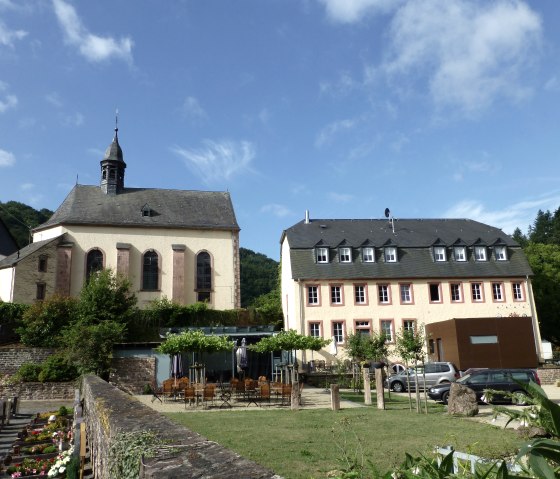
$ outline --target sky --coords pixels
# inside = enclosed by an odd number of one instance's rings
[[[281,232],[303,219],[307,209],[311,219],[356,218],[383,218],[385,207],[396,218],[468,218],[497,226],[510,235],[517,226],[525,233],[540,209],[554,211],[560,206],[560,1],[467,0],[135,0],[0,0],[0,201],[19,201],[37,208],[57,209],[75,183],[99,185],[101,160],[113,137],[117,110],[120,143],[127,165],[125,183],[128,187],[230,191],[240,229],[240,245],[279,260]]]

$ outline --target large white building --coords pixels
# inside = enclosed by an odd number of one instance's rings
[[[520,246],[500,229],[468,219],[409,219],[393,220],[311,219],[306,219],[285,230],[281,238],[282,303],[285,329],[294,329],[301,333],[333,340],[337,347],[329,346],[314,355],[314,359],[323,359],[329,362],[345,357],[344,347],[349,333],[384,332],[390,344],[401,329],[415,330],[419,326],[442,325],[453,320],[454,334],[433,329],[429,353],[432,360],[452,360],[464,363],[489,361],[490,352],[500,355],[499,364],[519,364],[508,356],[515,356],[515,341],[523,341],[523,364],[535,365],[541,355],[539,330],[530,278],[532,271]],[[521,338],[510,337],[503,331],[515,331],[518,325]]]
[[[102,268],[109,268],[129,279],[142,307],[155,299],[167,298],[183,305],[205,300],[214,309],[232,309],[240,306],[239,252],[239,230],[230,196],[228,192],[216,192],[125,187],[125,164],[116,129],[115,135],[101,162],[99,186],[76,185],[50,219],[33,231],[33,242],[25,248],[0,260],[0,300],[28,304],[55,294],[77,296],[90,274]]]

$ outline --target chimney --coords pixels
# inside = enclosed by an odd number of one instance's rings
[[[309,210],[305,210],[305,224],[309,224],[310,223],[309,214]]]

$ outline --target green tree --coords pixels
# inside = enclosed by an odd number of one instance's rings
[[[22,326],[16,330],[20,337],[20,341],[27,346],[40,347],[59,347],[61,343],[62,330],[69,325],[75,318],[77,307],[77,301],[73,298],[59,296],[55,295],[44,301],[35,303],[25,310],[22,320]]]
[[[82,288],[79,299],[78,310],[79,321],[89,324],[95,324],[108,320],[126,324],[133,318],[136,311],[137,298],[130,290],[130,282],[125,278],[119,275],[115,275],[111,270],[105,269],[91,276],[87,284]]]
[[[408,377],[409,371],[409,365],[413,362],[415,366],[420,362],[424,365],[425,355],[425,335],[423,326],[414,331],[404,329],[399,333],[396,334],[395,347],[395,351],[405,364]],[[420,406],[418,372],[416,366],[414,369],[416,389],[416,398],[417,412],[420,412]],[[407,386],[409,397],[409,402],[410,408],[412,411],[412,403],[411,388]],[[424,387],[425,395],[425,411],[427,414],[427,405],[426,388]],[[424,386],[425,386],[425,376],[424,378]],[[407,376],[407,384],[409,382]]]
[[[108,378],[114,344],[124,340],[128,323],[135,315],[136,296],[130,290],[130,282],[108,270],[103,270],[91,277],[80,293],[76,319],[63,332],[64,356],[68,362],[75,365],[80,373],[92,372],[106,379]]]
[[[536,218],[533,224],[529,229],[529,237],[530,241],[535,243],[550,244],[553,240],[553,217],[550,211],[543,212],[542,210],[538,210]]]
[[[523,234],[520,228],[515,228],[513,235],[512,233],[512,238],[523,248],[528,244],[528,240],[527,236]]]
[[[524,250],[534,274],[532,281],[536,307],[539,320],[542,337],[556,344],[560,343],[560,245],[552,244],[544,244],[530,243]]]
[[[15,240],[19,248],[22,248],[30,243],[31,236],[29,231],[33,228],[47,221],[52,216],[53,212],[47,209],[36,210],[32,207],[16,201],[9,201],[5,203],[0,202],[0,216],[8,228]]]
[[[279,290],[278,262],[264,255],[245,248],[240,248],[240,262],[241,266],[240,273],[241,297],[241,307],[249,307],[257,297],[265,295],[275,289]]]
[[[281,296],[278,289],[275,289],[254,299],[251,306],[259,316],[264,319],[264,322],[271,324],[282,324],[283,320],[283,316],[281,300]]]

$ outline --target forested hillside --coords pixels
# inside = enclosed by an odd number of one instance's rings
[[[29,244],[31,238],[30,233],[31,229],[45,222],[52,216],[53,212],[47,209],[36,210],[32,207],[16,201],[11,201],[4,203],[0,202],[0,217],[6,225],[14,238],[19,248],[21,248]]]

